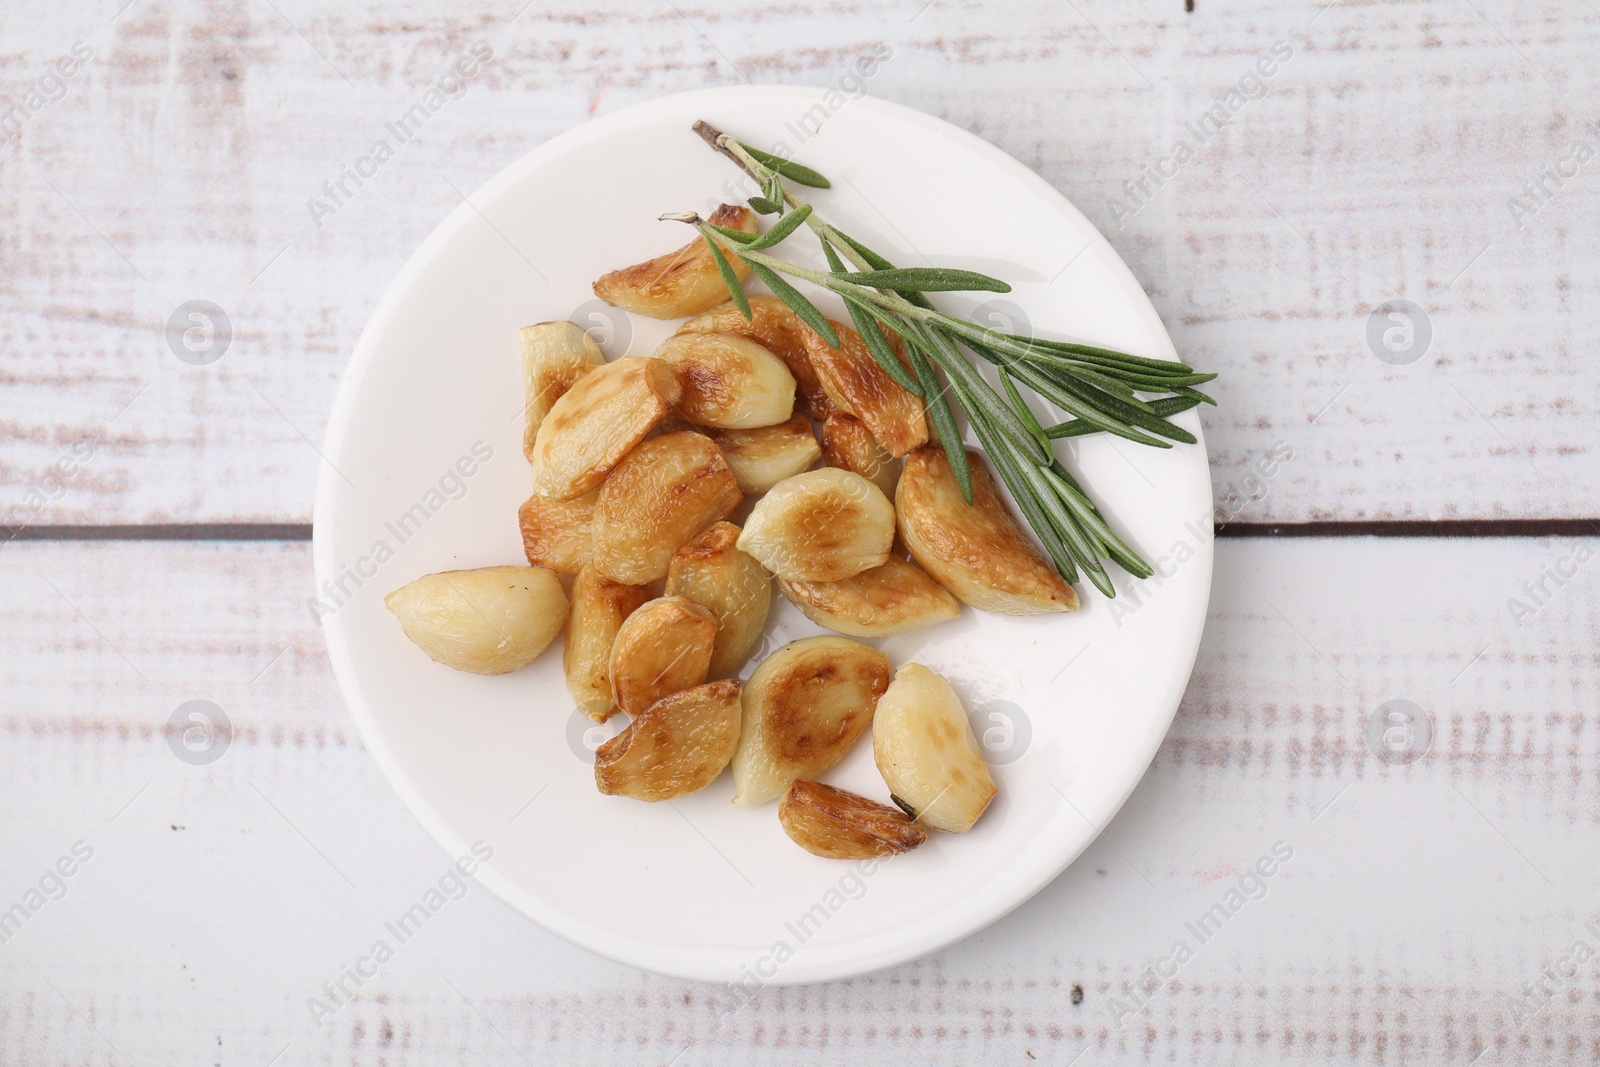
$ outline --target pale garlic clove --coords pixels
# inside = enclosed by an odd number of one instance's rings
[[[962,604],[915,564],[892,555],[883,564],[846,579],[829,582],[778,580],[784,595],[815,623],[840,633],[860,637],[886,637],[935,625],[957,617]]]
[[[795,779],[813,778],[837,763],[873,721],[874,708],[890,683],[888,657],[874,648],[843,637],[821,636],[793,642],[771,654],[753,672],[744,691],[743,731],[732,764],[735,787],[734,804],[758,805],[779,797]]]
[[[860,420],[892,456],[902,456],[928,442],[928,427],[922,400],[901,386],[875,361],[858,333],[844,324],[829,320],[840,340],[840,346],[834,349],[816,332],[806,328],[804,334],[808,353],[824,390],[837,409]],[[903,354],[903,345],[898,337],[886,331],[886,337],[897,354]]]
[[[609,665],[613,699],[618,709],[635,716],[668,694],[698,685],[706,680],[717,627],[716,619],[708,610],[687,598],[668,596],[648,601],[628,615],[613,640]]]
[[[709,310],[727,299],[728,291],[705,239],[699,236],[687,245],[653,259],[605,274],[592,285],[595,295],[606,302],[631,312],[659,319],[668,319],[696,315]],[[723,204],[708,219],[713,224],[752,233],[757,231],[757,215],[748,207]],[[741,282],[750,276],[749,266],[736,256],[727,256],[728,262]]]
[[[611,651],[616,637],[626,619],[652,597],[648,587],[623,584],[602,576],[590,565],[578,572],[573,584],[563,652],[563,665],[567,686],[579,709],[592,720],[604,723],[616,710],[610,674]]]
[[[522,364],[525,386],[525,412],[524,453],[531,459],[538,429],[552,407],[582,375],[605,362],[604,354],[587,332],[572,322],[556,321],[522,327],[520,331]]]
[[[679,327],[678,333],[724,333],[737,335],[757,343],[783,361],[796,381],[801,409],[820,420],[828,417],[835,409],[821,385],[807,349],[804,333],[808,332],[793,311],[777,297],[764,294],[750,294],[747,298],[752,314],[748,320],[731,300],[689,320]]]
[[[865,426],[853,416],[840,413],[831,416],[822,424],[821,437],[822,458],[827,465],[855,472],[870,480],[881,489],[890,500],[894,499],[899,473],[900,463],[888,453]]]
[[[526,666],[539,656],[561,629],[567,614],[568,600],[554,571],[539,567],[497,566],[470,570],[447,571],[426,575],[386,595],[385,606],[396,615],[406,636],[436,662],[460,670],[486,675],[504,674]]]
[[[619,464],[600,490],[593,520],[593,561],[598,571],[627,584],[642,585],[665,576],[673,553],[703,529],[732,512],[742,499],[735,477],[714,442],[697,432],[663,434],[642,443]]]
[[[741,529],[728,522],[717,522],[677,550],[670,561],[665,590],[667,595],[685,597],[705,607],[716,617],[718,625],[707,677],[716,678],[739,673],[761,635],[772,601],[772,579],[758,561],[735,546]]]
[[[967,506],[943,449],[924,448],[907,457],[897,490],[896,509],[901,539],[917,563],[949,591],[975,608],[1003,614],[1026,615],[1072,611],[1079,605],[1076,593],[1037,548],[1011,514],[981,456],[968,451],[974,501]]]
[[[879,488],[862,476],[839,468],[825,467],[788,478],[775,486],[751,510],[738,545],[777,575],[794,580],[836,581],[880,565],[888,559],[894,538],[894,508]]]
[[[540,425],[529,459],[534,469],[533,492],[558,500],[572,499],[598,488],[617,464],[666,416],[681,396],[681,387],[671,367],[647,357],[628,357],[606,364],[583,375],[556,401]]]
[[[724,429],[749,429],[783,423],[793,415],[796,382],[781,359],[754,342],[734,334],[680,333],[666,339],[652,355],[670,365],[677,374],[683,391],[677,409],[684,418],[695,425]]]
[[[599,493],[595,491],[569,500],[557,500],[534,494],[519,509],[518,518],[525,554],[530,564],[549,568],[561,573],[576,574],[590,561],[592,550],[592,519]]]
[[[926,831],[900,810],[838,788],[815,782],[798,780],[791,785],[779,804],[779,821],[789,837],[807,851],[824,858],[843,859],[881,858],[906,853],[926,840]]]
[[[997,790],[958,696],[944,678],[921,664],[904,665],[879,701],[873,724],[874,760],[893,797],[909,809],[920,823],[945,832],[962,833],[970,829],[991,802]]]
[[[822,454],[808,417],[797,413],[786,422],[771,426],[752,429],[710,430],[707,434],[717,445],[735,476],[741,491],[749,495],[765,493],[780,481],[809,469]]]
[[[669,694],[644,710],[624,731],[600,745],[595,754],[594,773],[597,787],[602,794],[621,795],[648,802],[667,800],[693,793],[711,783],[727,765],[737,745],[741,723],[740,683],[732,679],[703,684]]]

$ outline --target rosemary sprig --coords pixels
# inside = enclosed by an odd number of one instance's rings
[[[1180,362],[1140,357],[1104,348],[997,331],[939,311],[924,294],[951,291],[1010,292],[1008,283],[973,271],[933,267],[902,268],[825,221],[784,182],[828,189],[827,179],[815,171],[743,144],[700,121],[694,131],[758,182],[763,192],[749,200],[754,209],[780,218],[765,234],[755,235],[711,225],[692,213],[662,216],[694,225],[708,242],[737,306],[748,319],[751,313],[726,257],[729,253],[743,260],[770,290],[834,348],[839,339],[820,310],[784,277],[792,277],[839,295],[873,359],[903,387],[922,398],[968,504],[972,502],[971,472],[953,415],[956,401],[1059,573],[1074,582],[1080,570],[1109,598],[1117,595],[1101,560],[1113,561],[1138,579],[1154,572],[1114,531],[1052,449],[1053,441],[1102,431],[1154,448],[1194,442],[1194,436],[1167,421],[1173,415],[1214,400],[1192,387],[1214,379]],[[819,241],[830,269],[819,271],[777,258],[770,251],[805,225]],[[1072,417],[1051,427],[1042,426],[1022,395],[1023,386]],[[962,352],[962,347],[996,366],[1004,395],[996,391]],[[903,339],[911,366],[909,372],[884,339],[880,326]],[[1166,394],[1146,400],[1138,394]]]

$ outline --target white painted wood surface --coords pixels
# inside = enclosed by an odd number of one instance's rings
[[[0,1056],[7,1064],[267,1063],[287,1045],[281,1064],[590,1063],[771,1063],[988,1062],[1101,1063],[1471,1063],[1588,1062],[1597,1052],[1594,963],[1518,1028],[1521,987],[1559,960],[1596,916],[1599,662],[1594,560],[1518,629],[1503,601],[1575,548],[1566,540],[1430,541],[1222,542],[1212,614],[1191,690],[1148,776],[1099,842],[1045,892],[988,931],[923,961],[849,983],[770,992],[723,1020],[735,997],[719,987],[646,977],[564,945],[476,889],[446,908],[323,1028],[314,1027],[305,1001],[382,936],[382,925],[433,885],[449,861],[420,831],[352,734],[300,595],[310,570],[304,545],[14,545],[0,559],[7,706],[0,715],[0,906],[8,906],[80,838],[95,855],[0,952]],[[196,768],[176,760],[160,733],[175,706],[199,697],[226,708],[238,736],[220,762]],[[1432,751],[1410,767],[1383,764],[1365,741],[1369,714],[1392,699],[1410,699],[1433,716]],[[1294,855],[1207,945],[1185,931],[1281,839]],[[1195,956],[1120,1027],[1113,1004],[1181,937]]]
[[[78,441],[93,442],[96,456],[30,518],[37,523],[307,520],[325,416],[349,351],[370,310],[407,255],[468,192],[533,147],[590,116],[673,91],[748,80],[833,85],[856,56],[885,43],[893,54],[867,83],[871,95],[925,109],[975,131],[1039,170],[1103,228],[1155,300],[1182,353],[1224,375],[1206,422],[1220,500],[1243,483],[1255,461],[1283,441],[1300,457],[1249,511],[1249,521],[1590,516],[1600,484],[1600,376],[1590,342],[1600,324],[1600,161],[1583,166],[1540,204],[1521,188],[1582,143],[1600,151],[1594,104],[1600,13],[1591,3],[1522,5],[1495,0],[1266,5],[1206,0],[1187,16],[1178,0],[1146,4],[815,3],[681,6],[574,3],[375,4],[327,10],[300,2],[118,1],[86,7],[8,4],[0,31],[0,74],[17,100],[81,39],[95,56],[0,149],[0,342],[7,384],[0,401],[0,501],[19,502]],[[494,51],[488,66],[334,214],[315,226],[307,204],[478,41]],[[228,312],[236,337],[220,363],[189,367],[168,351],[164,325],[178,304],[209,299]],[[1433,343],[1409,366],[1380,364],[1366,344],[1368,314],[1394,297],[1426,309]],[[1185,130],[1281,40],[1294,54],[1204,143]],[[1183,137],[1197,153],[1130,218],[1111,204]],[[1538,210],[1514,220],[1512,196]]]
[[[325,415],[355,336],[401,262],[460,198],[523,153],[589,116],[669,92],[740,80],[831,84],[854,57],[885,41],[895,50],[869,90],[969,127],[1039,170],[1107,233],[1154,299],[1181,351],[1224,376],[1206,424],[1221,514],[1242,521],[1592,517],[1600,483],[1600,379],[1589,341],[1600,316],[1599,162],[1589,162],[1516,226],[1506,202],[1579,141],[1600,149],[1594,104],[1600,7],[1478,0],[1274,5],[1150,3],[662,5],[394,3],[329,9],[293,0],[112,0],[109,4],[0,6],[0,116],[82,39],[96,55],[0,149],[0,505],[32,523],[306,522]],[[1150,774],[1098,844],[1040,896],[985,933],[921,962],[846,984],[769,992],[738,1012],[725,990],[643,976],[565,945],[471,888],[320,1029],[305,1005],[439,876],[447,862],[405,811],[354,735],[305,606],[311,570],[305,544],[9,544],[0,554],[0,909],[10,908],[80,839],[95,853],[0,951],[0,1064],[876,1063],[1571,1063],[1600,1061],[1600,985],[1594,960],[1557,974],[1577,941],[1598,951],[1600,779],[1600,631],[1593,560],[1559,586],[1543,576],[1577,551],[1573,540],[1224,542],[1210,622],[1192,687]],[[479,39],[495,61],[318,230],[304,203]],[[1226,127],[1129,219],[1110,204],[1279,39],[1296,52]],[[1134,1014],[1115,1017],[1146,969],[1280,839],[1295,855],[1241,911]],[[233,748],[209,768],[180,763],[161,735],[172,709],[191,698],[216,701],[237,727]],[[224,306],[237,334],[220,363],[190,367],[168,351],[164,324],[176,305],[199,297]],[[1427,310],[1433,345],[1415,364],[1389,367],[1367,349],[1368,313],[1397,297]],[[1399,698],[1432,714],[1432,749],[1412,766],[1386,765],[1368,742],[1369,716]],[[1295,454],[1274,478],[1247,490],[1251,466],[1281,443]],[[47,474],[65,456],[74,470],[58,489]]]

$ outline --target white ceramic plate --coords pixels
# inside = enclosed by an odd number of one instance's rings
[[[449,216],[405,266],[360,338],[331,419],[315,514],[314,561],[331,661],[367,745],[421,822],[453,857],[482,841],[494,852],[477,879],[523,914],[578,945],[646,970],[693,979],[791,984],[843,978],[915,958],[969,935],[1020,905],[1059,873],[1096,837],[1140,779],[1169,725],[1189,677],[1205,617],[1211,572],[1211,496],[1204,444],[1159,451],[1100,436],[1058,446],[1132,543],[1167,575],[1112,603],[1081,584],[1085,608],[1073,614],[1019,619],[966,611],[952,623],[879,643],[896,665],[918,658],[950,679],[964,699],[993,762],[1000,795],[969,835],[933,835],[922,848],[867,871],[807,854],[783,835],[774,808],[733,808],[728,775],[697,795],[655,806],[597,794],[590,750],[621,725],[595,729],[577,717],[563,683],[559,640],[534,666],[506,677],[483,678],[439,667],[408,643],[382,602],[384,593],[431,571],[524,562],[515,515],[531,481],[523,455],[517,327],[567,317],[597,328],[610,356],[647,353],[677,325],[624,316],[593,301],[589,283],[602,272],[683,244],[689,232],[656,216],[727,200],[736,171],[689,131],[699,117],[764,148],[783,138],[798,159],[831,176],[835,189],[811,196],[825,216],[905,266],[927,262],[982,270],[1012,281],[1015,291],[980,313],[1011,318],[1023,307],[1038,333],[1170,358],[1174,349],[1145,295],[1106,241],[1053,188],[1008,156],[955,126],[903,107],[863,98],[833,109],[821,89],[731,88],[675,96],[608,115],[546,144],[500,174]],[[887,801],[866,737],[825,780]],[[762,652],[820,631],[778,596]],[[977,299],[953,294],[939,301],[948,310],[974,309]],[[1177,421],[1199,434],[1192,411]],[[798,140],[824,114],[820,132]]]

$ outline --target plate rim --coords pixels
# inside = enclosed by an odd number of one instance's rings
[[[874,937],[794,960],[760,985],[795,986],[848,979],[921,958],[977,934],[1033,898],[1074,863],[1117,815],[1144,778],[1171,726],[1192,676],[1208,614],[1215,549],[1214,520],[1208,513],[1211,533],[1186,569],[1198,564],[1205,592],[1189,646],[1174,653],[1188,664],[1182,672],[1175,671],[1162,705],[1167,707],[1135,755],[1139,769],[1109,805],[1105,823],[1073,849],[1061,851],[1059,861],[1023,871],[1017,892],[938,933],[916,933],[931,920],[897,933],[893,947],[851,952]],[[323,456],[340,456],[364,376],[374,360],[386,323],[437,251],[479,215],[474,204],[493,197],[566,146],[603,133],[607,126],[680,103],[756,96],[811,99],[827,89],[796,85],[743,85],[707,88],[655,97],[594,117],[539,144],[481,183],[437,224],[389,282],[358,337],[340,381],[323,440]],[[542,905],[486,862],[475,879],[513,911],[568,942],[616,963],[672,978],[731,985],[740,983],[720,961],[732,950],[661,949],[594,927],[552,906]],[[1108,239],[1066,196],[1028,166],[969,130],[904,104],[863,95],[848,106],[882,112],[937,132],[1006,172],[1081,223],[1104,266],[1115,275],[1154,340],[1164,341],[1168,356],[1176,349],[1150,298]],[[367,749],[412,816],[452,860],[468,848],[412,781],[390,749],[362,692],[339,614],[318,620],[340,695]],[[338,570],[328,532],[340,481],[330,459],[319,466],[312,516],[313,588]],[[1209,456],[1198,412],[1190,411],[1183,423],[1198,439],[1189,447]]]

